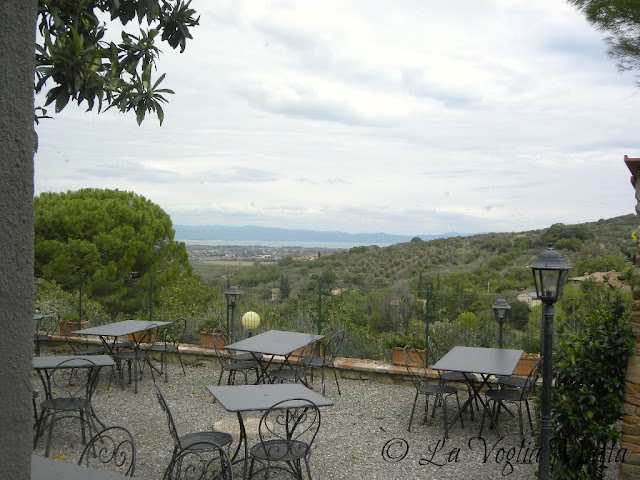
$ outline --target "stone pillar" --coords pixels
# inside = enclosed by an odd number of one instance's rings
[[[640,478],[640,242],[635,258],[633,294],[634,304],[633,302],[631,317],[632,327],[636,342],[628,362],[625,383],[625,396],[623,405],[622,432],[620,447],[628,450],[621,464],[619,478],[625,480],[632,480]],[[631,182],[636,192],[636,213],[640,215],[640,182],[636,181],[640,174],[640,158],[630,158],[625,155],[624,159],[632,174]]]
[[[37,13],[37,0],[0,0],[0,479],[29,480],[30,474],[32,441],[31,386],[32,375],[31,360],[33,353],[33,188],[34,158],[34,96],[35,32]]]

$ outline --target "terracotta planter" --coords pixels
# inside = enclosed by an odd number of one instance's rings
[[[59,330],[61,335],[67,335],[74,331],[85,329],[89,327],[89,322],[90,321],[86,320],[81,322],[73,321],[69,321],[67,322],[63,321],[59,322]]]
[[[523,354],[513,374],[517,376],[528,376],[536,362],[540,359],[540,354]]]
[[[296,350],[291,354],[291,358],[294,359],[302,357],[311,357],[314,353],[316,348],[315,344],[311,344],[304,347]],[[318,356],[324,356],[324,344],[320,343],[319,349]]]
[[[213,348],[224,349],[226,345],[226,341],[222,335],[218,333],[215,337],[215,344],[214,339],[213,332],[207,332],[203,331],[200,332],[201,336],[201,346],[208,348]]]
[[[394,347],[392,354],[392,362],[394,365],[398,365],[405,366],[404,353],[404,347]],[[419,362],[413,362],[412,365],[414,366],[423,367],[426,357],[426,350],[419,350],[420,356],[421,357],[420,364],[416,364]]]
[[[138,342],[141,335],[145,335],[140,342],[147,343],[153,343],[156,338],[157,332],[155,329],[151,331],[145,331],[133,333],[128,335],[129,340],[133,342]]]

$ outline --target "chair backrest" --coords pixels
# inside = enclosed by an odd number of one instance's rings
[[[142,343],[151,343],[155,331],[159,328],[157,324],[152,324],[142,331],[137,332],[132,335],[133,339],[134,347],[135,350],[139,350]]]
[[[88,339],[86,336],[72,335],[71,332],[77,330],[82,329],[82,323],[74,320],[67,320],[62,323],[61,328],[65,338],[67,344],[75,354],[82,352],[87,343]],[[85,337],[85,342],[82,341],[82,337]]]
[[[97,433],[87,444],[84,449],[77,464],[89,467],[93,465],[99,465],[99,470],[106,470],[126,476],[133,477],[135,469],[136,453],[136,448],[134,440],[131,434],[127,429],[117,426],[111,426]]]
[[[426,359],[423,351],[406,345],[403,352],[405,365],[415,387],[418,388],[428,383]]]
[[[339,330],[333,334],[327,342],[325,349],[325,359],[331,360],[332,364],[336,357],[341,350],[344,341],[345,335],[345,330]]]
[[[50,378],[50,390],[52,398],[85,399],[90,400],[97,386],[100,370],[96,366],[94,362],[86,358],[70,358],[57,365],[52,371]]]
[[[523,388],[521,390],[521,399],[526,400],[535,389],[540,377],[542,373],[542,369],[543,357],[541,356],[536,362],[531,370],[528,375]]]
[[[307,455],[319,430],[321,421],[319,408],[311,401],[304,399],[293,399],[281,401],[277,403],[264,413],[259,423],[258,432],[261,444],[265,446],[265,450],[272,462],[289,458],[302,458]],[[276,444],[272,447],[268,446]]]
[[[50,336],[54,334],[59,323],[59,314],[56,312],[49,312],[41,314],[37,319],[34,320],[34,335],[39,336]]]
[[[216,327],[213,331],[213,347],[215,355],[218,359],[221,365],[221,366],[226,363],[230,363],[231,359],[228,351],[223,348],[229,343],[229,339],[227,331],[222,327]],[[219,344],[219,340],[222,337],[224,345]]]
[[[426,349],[427,353],[427,364],[432,364],[438,361],[441,356],[439,347],[436,341],[433,336],[428,336]]]
[[[177,455],[173,457],[164,473],[163,480],[233,480],[233,474],[232,465],[228,455],[224,448],[214,442],[208,441],[202,441],[190,445],[188,449],[181,450]]]
[[[161,407],[164,412],[167,419],[170,433],[174,442],[175,447],[179,447],[180,444],[179,439],[179,435],[174,421],[168,405],[158,385],[156,383],[155,385],[158,401]]]
[[[187,319],[182,317],[173,321],[173,322],[158,329],[157,341],[165,344],[166,345],[176,345],[182,341],[187,327]]]

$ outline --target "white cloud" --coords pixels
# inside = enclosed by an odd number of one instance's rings
[[[635,202],[622,156],[640,156],[637,110],[640,96],[632,74],[619,75],[598,34],[571,6],[556,0],[503,0],[440,2],[341,1],[337,2],[194,0],[192,4],[201,14],[201,23],[182,56],[164,46],[159,71],[168,73],[164,84],[177,92],[169,98],[163,127],[151,116],[138,128],[133,117],[111,111],[97,115],[72,106],[37,127],[41,146],[36,156],[36,193],[92,187],[130,189],[161,205],[177,224],[259,225],[289,228],[418,234],[447,232],[514,231],[542,228],[556,222],[575,223],[632,213]]]

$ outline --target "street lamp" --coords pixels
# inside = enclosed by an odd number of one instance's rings
[[[253,330],[259,327],[260,323],[260,317],[256,312],[250,311],[243,315],[241,320],[243,327],[249,331],[249,337],[251,337]]]
[[[223,293],[226,295],[228,308],[231,308],[231,321],[229,330],[230,338],[230,342],[233,343],[234,341],[234,310],[240,295],[243,293],[237,286],[231,286]]]
[[[494,311],[495,319],[499,324],[499,348],[503,348],[503,325],[506,321],[508,316],[508,312],[511,307],[506,301],[505,299],[500,298],[496,302],[492,307]]]
[[[540,254],[534,263],[528,266],[532,270],[537,296],[543,303],[544,332],[543,343],[543,363],[542,408],[541,415],[540,442],[541,446],[539,461],[539,479],[550,479],[550,450],[551,428],[551,404],[553,335],[554,303],[561,298],[568,271],[571,267],[566,262],[560,253],[554,250],[550,244],[548,249]]]

